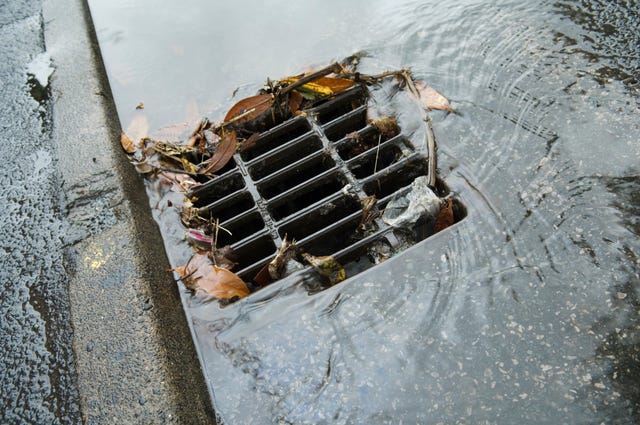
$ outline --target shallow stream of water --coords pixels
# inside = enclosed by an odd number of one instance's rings
[[[272,2],[268,5],[242,1],[223,5],[199,0],[187,0],[160,8],[151,0],[88,1],[123,128],[133,125],[149,132],[168,133],[165,127],[206,116],[218,121],[237,99],[254,93],[267,76],[277,78],[363,50],[368,56],[362,66],[377,71],[405,66],[450,98],[460,115],[433,113],[441,175],[470,210],[466,221],[415,246],[380,268],[310,297],[301,285],[276,286],[226,308],[186,303],[218,413],[227,423],[633,423],[640,420],[640,370],[639,213],[640,132],[638,82],[640,75],[640,6],[637,2],[575,1],[472,1]],[[163,229],[172,263],[181,264],[189,257],[180,229]],[[161,228],[175,218],[165,201],[150,195]]]

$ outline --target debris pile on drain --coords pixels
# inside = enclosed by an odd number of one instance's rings
[[[389,79],[395,79],[400,87],[419,105],[423,117],[428,155],[425,176],[416,177],[408,189],[387,202],[384,209],[378,207],[376,195],[360,198],[362,216],[354,236],[363,239],[375,229],[374,221],[381,220],[394,229],[409,229],[421,220],[429,220],[435,233],[455,223],[452,199],[448,196],[439,197],[436,191],[436,147],[428,110],[435,109],[455,113],[448,100],[433,88],[413,78],[408,69],[389,71],[376,75],[367,75],[355,71],[357,61],[346,61],[341,64],[335,63],[314,72],[271,81],[256,95],[241,100],[232,106],[220,124],[203,119],[186,139],[179,142],[162,141],[149,137],[133,140],[123,132],[120,137],[122,146],[139,172],[168,183],[173,191],[185,193],[183,205],[177,205],[182,222],[187,229],[186,238],[194,248],[194,253],[186,265],[174,269],[186,287],[202,300],[217,299],[224,303],[232,302],[298,271],[308,269],[323,288],[345,280],[347,273],[341,263],[327,252],[312,254],[284,234],[271,260],[249,279],[244,280],[232,271],[241,260],[230,246],[218,246],[221,235],[232,232],[222,226],[219,218],[193,205],[197,200],[191,191],[224,173],[234,155],[254,148],[263,132],[297,116],[305,117],[310,108],[356,86],[371,87]],[[381,140],[391,139],[401,132],[396,119],[388,116],[376,116],[368,120],[368,124],[376,129],[380,136],[372,143],[361,139],[358,131],[346,135],[353,157],[373,148],[380,149]],[[395,253],[389,245],[375,240],[367,249],[375,264],[384,261]],[[373,173],[378,169],[378,152],[376,152]]]

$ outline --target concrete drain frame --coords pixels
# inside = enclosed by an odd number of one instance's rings
[[[219,233],[217,246],[230,245],[239,260],[234,272],[250,285],[257,273],[273,259],[284,238],[295,239],[300,248],[315,255],[330,255],[344,266],[348,277],[375,266],[374,251],[386,251],[394,254],[434,234],[433,221],[418,222],[407,236],[407,231],[392,228],[379,217],[374,218],[366,233],[358,229],[363,220],[363,200],[375,197],[377,210],[381,211],[393,197],[406,194],[415,178],[427,174],[427,159],[403,133],[388,138],[367,121],[369,91],[362,85],[357,85],[307,109],[302,116],[296,116],[261,133],[254,145],[248,149],[237,152],[216,177],[188,193],[201,215],[217,218],[221,227],[230,231]],[[466,209],[458,200],[452,198],[454,222],[460,222],[466,215]],[[451,194],[445,183],[437,178],[434,192],[441,198]],[[254,285],[251,290],[261,289]]]

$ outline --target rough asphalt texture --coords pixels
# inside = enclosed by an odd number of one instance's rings
[[[212,411],[175,284],[165,271],[168,266],[159,233],[151,218],[143,184],[116,144],[120,131],[86,5],[80,0],[24,0],[7,2],[0,7],[0,177],[0,255],[0,351],[0,423],[93,423],[214,423]],[[44,90],[33,75],[28,75],[29,64],[46,51],[55,70]]]

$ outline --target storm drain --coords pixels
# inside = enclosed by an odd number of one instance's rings
[[[343,265],[348,278],[373,266],[385,259],[434,234],[434,223],[418,222],[411,230],[391,228],[380,217],[380,213],[394,196],[406,194],[415,178],[427,174],[427,159],[402,133],[389,137],[367,122],[367,106],[368,94],[365,88],[356,86],[308,109],[302,114],[264,131],[250,148],[235,153],[232,160],[211,180],[191,191],[188,195],[201,216],[218,218],[221,227],[228,231],[218,233],[217,246],[230,245],[239,260],[234,272],[246,282],[254,282],[256,274],[271,261],[284,239],[295,239],[301,249],[314,255],[330,255]],[[456,223],[466,215],[464,207],[454,198],[452,211]],[[435,190],[439,197],[447,197],[449,189],[438,179]]]

